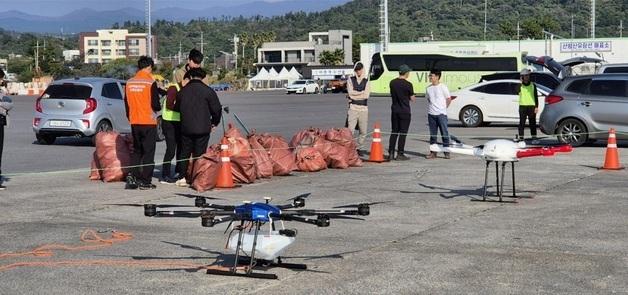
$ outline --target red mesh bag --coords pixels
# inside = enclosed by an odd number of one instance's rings
[[[333,143],[328,156],[331,168],[347,169],[350,166],[361,166],[362,162],[357,153],[357,144],[353,138],[351,130],[347,128],[334,128],[327,131],[325,135],[326,140]]]
[[[293,153],[290,150],[289,144],[281,136],[265,133],[260,136],[259,142],[267,151],[273,164],[273,175],[289,175],[292,171],[296,170],[295,157]]]
[[[254,156],[251,150],[249,141],[243,137],[238,129],[229,124],[229,129],[224,133],[228,141],[233,179],[238,183],[253,183],[257,177],[256,164]],[[218,146],[218,153],[220,150]]]
[[[191,181],[191,187],[198,191],[202,192],[213,189],[216,185],[220,167],[220,159],[219,154],[212,150],[208,150],[205,154],[195,161],[194,165],[190,165],[188,170],[189,171],[188,181]]]
[[[90,167],[91,169],[89,177],[90,180],[101,180],[100,170],[100,167],[98,167],[96,154],[94,151],[92,161]]]
[[[297,167],[300,171],[307,172],[315,172],[323,170],[327,168],[327,163],[325,159],[317,149],[312,147],[307,147],[303,148],[298,148],[296,151],[296,163]]]
[[[310,128],[302,130],[296,133],[293,137],[290,142],[290,147],[294,149],[300,147],[312,147],[315,143],[316,139],[320,137],[321,133],[320,129],[310,127]]]
[[[95,161],[96,167],[100,167],[100,176],[103,181],[107,182],[124,181],[129,171],[129,169],[121,167],[127,167],[131,165],[131,157],[133,141],[132,137],[129,135],[121,135],[115,132],[98,132],[95,141],[96,142]]]
[[[263,146],[259,143],[260,136],[253,134],[251,134],[248,139],[251,147],[251,152],[255,161],[256,167],[257,178],[268,178],[272,177],[273,173],[273,164],[268,153]]]

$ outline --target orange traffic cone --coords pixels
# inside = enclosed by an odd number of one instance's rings
[[[620,165],[615,131],[614,127],[609,130],[609,136],[608,140],[606,153],[604,165],[601,169],[606,170],[620,170],[624,168]]]
[[[220,154],[221,164],[216,184],[216,188],[232,188],[236,187],[233,180],[231,163],[230,160],[230,155],[228,141],[226,137],[223,137],[221,141],[221,150]]]
[[[376,122],[374,128],[370,156],[368,162],[373,162],[380,163],[385,161],[384,159],[381,134],[380,126],[379,122]]]

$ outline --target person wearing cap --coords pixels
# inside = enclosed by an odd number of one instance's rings
[[[412,71],[408,65],[403,64],[399,68],[399,77],[390,81],[390,90],[392,99],[391,112],[391,135],[389,141],[388,160],[410,160],[405,154],[405,143],[411,120],[411,111],[410,102],[416,101],[413,86],[408,80],[410,72]],[[395,144],[398,147],[395,154]]]
[[[437,134],[440,129],[440,131],[444,147],[449,147],[449,142],[447,108],[451,102],[451,96],[447,86],[439,81],[442,74],[440,70],[431,70],[429,76],[431,84],[426,88],[426,98],[428,102],[428,121],[430,136],[430,145],[437,143]],[[425,157],[428,159],[435,159],[438,153],[430,151],[430,153]],[[445,151],[444,155],[445,159],[450,159],[450,153]]]
[[[179,84],[183,81],[185,73],[191,69],[196,68],[201,68],[202,62],[204,58],[203,54],[199,50],[195,49],[190,50],[188,57],[187,63],[182,67],[177,69],[174,73],[174,81]],[[209,86],[210,82],[208,76],[202,79],[202,80],[205,85]]]
[[[353,132],[357,125],[359,130],[358,147],[358,153],[361,157],[364,155],[362,149],[367,136],[368,126],[368,107],[367,103],[370,93],[370,88],[368,79],[365,76],[364,66],[362,62],[357,62],[354,67],[354,75],[347,80],[347,96],[349,101],[348,118],[348,128]]]
[[[538,94],[536,86],[530,79],[531,71],[528,69],[523,69],[520,74],[521,82],[518,93],[519,93],[519,116],[518,135],[518,139],[523,140],[526,120],[528,120],[531,134],[533,140],[536,140],[537,130],[536,119],[536,115],[538,112]]]

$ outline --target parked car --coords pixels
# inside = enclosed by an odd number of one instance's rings
[[[509,79],[507,80],[495,80],[482,82],[452,93],[452,101],[447,110],[449,119],[461,121],[462,125],[466,127],[477,127],[484,123],[499,122],[518,122],[519,118],[518,107],[518,91],[521,80]],[[545,97],[552,90],[542,85],[537,85],[537,90],[539,93],[539,108],[542,109]]]
[[[217,92],[220,91],[227,91],[231,89],[231,84],[227,83],[221,83],[217,84],[212,84],[208,86],[213,89],[213,90]]]
[[[547,88],[552,90],[556,88],[561,82],[555,75],[549,72],[531,72],[531,81],[538,85],[541,85]],[[497,72],[497,73],[486,75],[481,76],[480,83],[483,81],[504,80],[506,79],[519,80],[520,78],[520,72]]]
[[[616,128],[618,139],[628,139],[628,86],[628,74],[603,74],[601,75],[575,76],[565,79],[563,83],[546,98],[546,105],[540,117],[540,128],[543,133],[551,135],[557,135],[558,140],[563,143],[568,143],[574,146],[579,146],[589,141],[601,139],[607,139],[609,128]]]
[[[628,63],[617,63],[613,64],[605,64],[599,67],[597,72],[600,74],[617,73],[628,73]]]
[[[326,92],[339,93],[346,93],[347,91],[347,80],[345,79],[336,79],[329,81]]]
[[[525,56],[524,61],[528,63],[541,66],[547,69],[551,72],[558,78],[562,80],[566,77],[571,76],[571,68],[586,63],[601,64],[604,60],[597,58],[582,56],[572,58],[565,60],[561,62],[558,62],[549,56],[542,56],[538,57],[534,56]]]
[[[33,124],[33,128],[37,141],[42,144],[53,144],[58,137],[66,136],[83,137],[90,137],[99,132],[112,130],[122,133],[130,133],[131,129],[126,114],[125,105],[123,100],[125,81],[105,78],[90,78],[61,79],[50,84],[41,96],[36,100]]]
[[[286,87],[286,90],[287,94],[295,93],[296,94],[318,93],[320,89],[319,90],[319,86],[315,81],[311,80],[297,80],[291,84]]]

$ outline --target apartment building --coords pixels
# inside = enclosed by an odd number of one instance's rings
[[[259,72],[262,68],[270,69],[274,67],[276,71],[280,71],[284,67],[289,68],[294,67],[300,71],[307,66],[315,66],[320,65],[320,54],[325,51],[333,51],[337,49],[343,50],[344,54],[344,64],[348,65],[352,64],[352,31],[346,30],[330,30],[326,32],[309,32],[307,41],[275,42],[269,42],[265,43],[258,49],[256,66]]]
[[[79,47],[80,55],[84,63],[106,63],[116,59],[125,58],[136,58],[143,55],[147,55],[147,34],[143,33],[130,33],[124,29],[111,29],[109,30],[98,30],[95,32],[85,32],[80,34],[79,41]],[[152,43],[152,56],[156,58],[157,46],[157,41],[153,34]]]

